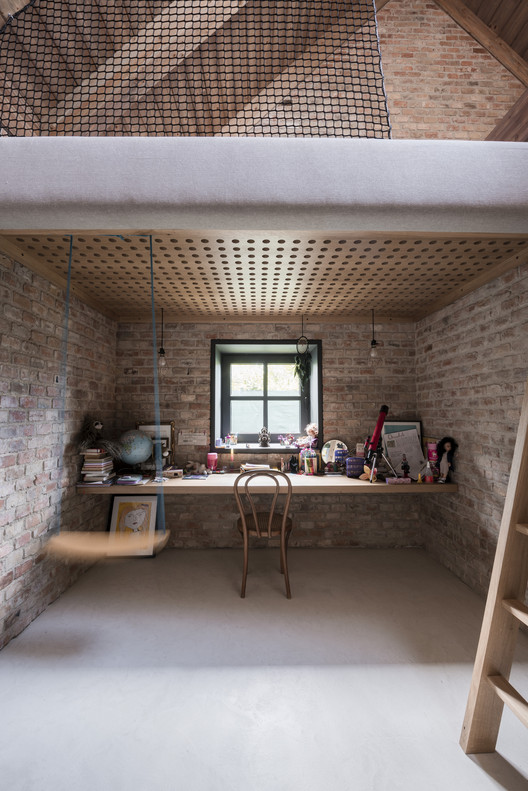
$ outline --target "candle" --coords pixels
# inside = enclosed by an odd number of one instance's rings
[[[234,451],[232,448],[231,450],[230,456],[231,460],[231,466],[235,465],[234,464]]]

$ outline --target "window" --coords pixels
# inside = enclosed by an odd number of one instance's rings
[[[321,415],[321,341],[311,341],[308,352],[311,356],[311,376],[303,388],[294,373],[296,348],[292,342],[262,342],[212,341],[211,359],[212,373],[211,402],[211,443],[216,439],[236,432],[239,443],[257,445],[259,431],[265,426],[271,435],[271,445],[277,447],[279,435],[292,434],[296,436],[304,434],[306,425],[311,422],[317,422],[322,436]]]

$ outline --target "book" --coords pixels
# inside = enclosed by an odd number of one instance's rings
[[[140,484],[144,482],[144,476],[140,474],[127,474],[116,477],[116,484],[121,485],[135,485]]]
[[[103,480],[83,481],[76,483],[77,487],[93,486],[100,485],[111,485],[115,484],[115,478],[109,478],[111,479]]]

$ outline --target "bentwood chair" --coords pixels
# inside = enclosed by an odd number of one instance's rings
[[[291,598],[287,561],[288,542],[292,528],[292,520],[288,515],[292,492],[291,480],[282,472],[270,470],[255,470],[241,473],[235,481],[234,492],[240,515],[236,525],[243,537],[244,549],[243,574],[242,578],[241,597],[245,598],[246,582],[248,569],[249,537],[270,539],[280,537],[280,569],[284,576],[287,599]],[[261,483],[265,483],[268,491],[264,492]]]

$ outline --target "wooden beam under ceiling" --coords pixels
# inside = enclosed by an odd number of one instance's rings
[[[515,77],[528,87],[528,63],[519,55],[484,23],[460,0],[435,0],[436,4],[450,16],[460,26],[503,65]]]
[[[528,89],[521,96],[518,100],[498,123],[490,134],[487,136],[486,140],[497,141],[505,141],[528,142]]]

